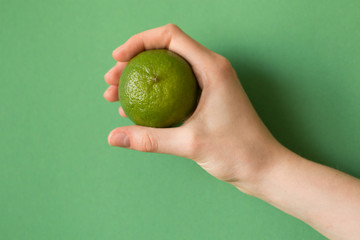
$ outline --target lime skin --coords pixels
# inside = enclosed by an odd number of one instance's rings
[[[167,49],[157,49],[155,50],[149,50],[141,52],[129,61],[121,75],[119,86],[119,99],[125,113],[135,124],[144,126],[161,128],[175,126],[185,121],[195,110],[198,102],[200,91],[198,83],[190,65],[186,60],[177,54]]]

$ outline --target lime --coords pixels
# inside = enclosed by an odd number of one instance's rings
[[[181,123],[187,119],[193,112],[196,108],[200,91],[197,81],[190,66],[185,59],[170,50],[161,49],[143,51],[139,54],[130,60],[123,71],[121,75],[119,86],[119,99],[125,113],[135,124],[150,127],[170,127]]]

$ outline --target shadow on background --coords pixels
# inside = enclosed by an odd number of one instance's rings
[[[244,61],[230,55],[225,55],[232,64],[237,73],[242,84],[253,105],[261,118],[277,140],[281,142],[285,146],[291,150],[304,157],[319,163],[328,164],[324,156],[316,146],[306,134],[301,123],[295,109],[292,107],[290,99],[292,99],[290,92],[278,83],[286,81],[272,77],[270,73],[248,62],[248,60]]]

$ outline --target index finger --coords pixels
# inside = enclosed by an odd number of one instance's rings
[[[202,45],[183,32],[181,29],[174,24],[167,24],[167,25],[160,27],[148,30],[137,34],[133,36],[129,39],[122,45],[113,51],[113,58],[118,61],[125,62],[123,61],[128,61],[133,57],[139,53],[145,50],[152,49],[161,49],[165,48],[177,53],[178,54],[183,57],[194,67],[199,64],[204,64],[211,59],[210,56],[212,56],[213,52]]]

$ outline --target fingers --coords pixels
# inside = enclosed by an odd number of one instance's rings
[[[192,141],[189,141],[189,137],[186,133],[187,131],[180,127],[176,128],[152,128],[140,126],[129,126],[125,127],[122,127],[115,129],[109,134],[108,141],[110,145],[114,146],[123,147],[145,152],[151,152],[171,154],[185,157],[189,156],[190,152],[189,144]]]
[[[206,64],[206,62],[213,53],[213,52],[203,46],[182,31],[180,28],[173,24],[169,24],[161,27],[148,30],[133,36],[121,46],[113,51],[113,55],[114,59],[121,62],[128,61],[133,57],[144,50],[151,49],[166,48],[171,50],[177,53],[186,59],[193,67],[200,63]]]
[[[117,62],[116,65],[107,72],[104,77],[107,84],[108,83],[110,85],[118,85],[119,83],[120,77],[122,72],[127,64],[127,62]]]
[[[128,62],[118,62],[117,64],[106,73],[104,77],[106,82],[110,85],[104,94],[105,99],[110,102],[114,102],[119,100],[118,95],[118,87],[117,85],[119,84],[120,76],[125,67],[127,63]]]
[[[104,97],[107,101],[111,102],[114,102],[119,100],[118,95],[118,86],[114,85],[112,85],[105,91],[104,96]]]
[[[127,117],[127,116],[124,111],[122,107],[120,107],[119,110],[119,114],[123,117]]]

